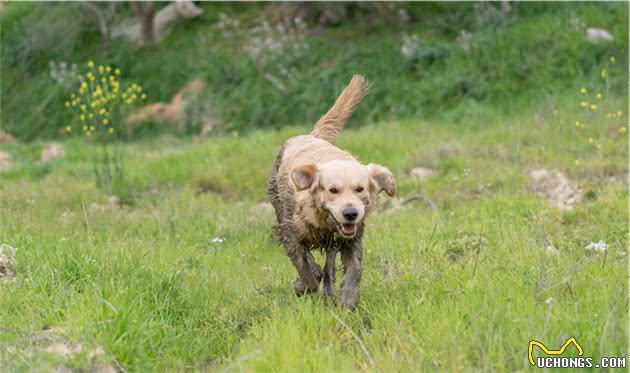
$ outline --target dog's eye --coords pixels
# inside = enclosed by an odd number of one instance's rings
[[[333,187],[334,188],[330,188],[329,191],[329,192],[333,194],[337,194],[338,193],[338,189]]]
[[[364,190],[364,188],[360,186],[356,188],[356,192],[359,193],[363,192]]]

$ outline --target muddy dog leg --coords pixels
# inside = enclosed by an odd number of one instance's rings
[[[360,239],[357,239],[350,245],[341,250],[341,257],[344,268],[344,280],[341,287],[341,297],[340,301],[342,305],[350,309],[355,309],[358,304],[359,298],[359,287],[361,279],[362,269],[362,243]]]
[[[333,300],[335,300],[336,295],[335,286],[336,259],[337,253],[337,248],[328,248],[326,251],[326,263],[324,269],[323,280],[324,292],[324,296]]]
[[[318,290],[320,279],[321,281],[321,270],[310,253],[307,248],[295,239],[293,234],[287,234],[282,237],[283,238],[282,242],[286,252],[298,272],[298,278],[294,284],[296,295],[300,296],[307,292],[314,292]]]
[[[296,295],[300,296],[307,292],[310,293],[317,291],[319,283],[321,282],[322,276],[322,271],[320,266],[316,263],[314,258],[311,253],[307,251],[306,254],[307,261],[310,271],[318,285],[314,288],[308,288],[305,283],[299,275],[294,284],[294,287]]]

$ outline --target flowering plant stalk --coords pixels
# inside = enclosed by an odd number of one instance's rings
[[[140,86],[135,83],[121,83],[121,70],[110,66],[95,66],[94,61],[89,61],[83,74],[77,74],[78,86],[65,104],[75,115],[77,119],[65,129],[68,134],[79,133],[89,142],[96,144],[93,155],[93,168],[97,187],[107,189],[110,194],[124,181],[123,152],[122,141],[126,133],[123,115],[128,109],[140,100],[147,99]],[[113,153],[111,148],[117,144]]]
[[[574,133],[596,151],[600,160],[603,159],[606,147],[611,148],[620,144],[624,150],[627,148],[627,143],[619,140],[627,140],[627,119],[622,118],[624,114],[622,110],[612,110],[605,115],[606,120],[603,119],[602,107],[606,100],[607,95],[609,91],[609,84],[608,73],[610,64],[616,64],[616,58],[611,55],[601,71],[600,76],[601,80],[594,81],[590,88],[585,87],[581,87],[579,92],[580,96],[579,102],[579,106],[581,110],[580,116],[582,120],[577,120],[574,122],[575,128]],[[583,162],[577,157],[574,162],[576,166],[580,166]],[[615,126],[614,130],[610,130],[611,125]]]

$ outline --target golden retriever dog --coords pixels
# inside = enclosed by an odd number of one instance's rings
[[[317,291],[323,277],[323,295],[350,309],[356,308],[359,300],[359,287],[362,270],[362,238],[365,220],[370,208],[371,203],[379,192],[384,191],[390,196],[394,196],[396,189],[395,178],[388,168],[375,164],[363,165],[349,153],[335,146],[336,138],[356,106],[368,92],[368,83],[363,76],[355,75],[328,112],[318,120],[311,134],[293,137],[283,144],[274,164],[267,188],[268,195],[275,210],[278,223],[276,229],[277,235],[298,273],[294,286],[297,295]],[[345,276],[341,289],[340,300],[335,295],[335,264],[337,253],[341,255]],[[326,261],[323,272],[311,253],[314,248],[326,252]]]

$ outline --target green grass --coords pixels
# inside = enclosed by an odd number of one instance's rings
[[[295,298],[291,286],[296,272],[271,235],[272,214],[254,209],[256,204],[265,200],[264,187],[278,148],[285,138],[311,130],[306,126],[254,131],[244,136],[217,137],[198,143],[188,138],[163,137],[127,144],[127,172],[133,190],[131,204],[116,209],[92,209],[92,203],[103,204],[107,196],[93,186],[90,162],[91,146],[76,139],[63,141],[68,156],[45,167],[34,165],[44,142],[2,146],[16,161],[16,169],[2,174],[0,186],[0,241],[18,248],[17,280],[0,284],[0,371],[49,370],[60,367],[87,369],[106,364],[134,371],[180,370],[309,371],[528,371],[527,344],[533,338],[555,349],[574,335],[588,356],[626,356],[628,349],[628,241],[627,138],[616,130],[627,122],[627,114],[615,119],[576,110],[579,93],[549,97],[547,103],[511,116],[482,114],[461,121],[412,119],[379,123],[345,131],[338,143],[365,161],[388,165],[397,177],[401,198],[421,192],[438,204],[437,212],[421,203],[370,217],[364,243],[364,272],[359,310],[351,312],[325,304],[320,295]],[[531,190],[527,172],[537,166],[562,171],[588,192],[589,197],[572,212],[557,211]],[[84,352],[64,358],[44,351],[46,346],[37,338],[45,328],[71,344],[83,344]],[[408,173],[413,166],[434,167],[439,173],[419,185]],[[602,102],[598,113],[627,108],[627,95]],[[589,242],[601,240],[610,244],[606,254],[589,254],[584,248]],[[607,140],[600,153],[584,140],[589,136]],[[91,361],[87,352],[100,346],[106,352]],[[561,252],[556,256],[545,253],[547,239]],[[206,183],[216,192],[197,193],[197,185]],[[589,128],[575,130],[574,120],[588,121]]]

